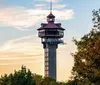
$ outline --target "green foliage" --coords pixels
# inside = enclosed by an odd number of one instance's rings
[[[53,81],[52,81],[48,84],[51,85],[57,85],[57,82]]]
[[[41,75],[33,74],[33,79],[35,80],[36,84],[37,85],[41,85],[39,84],[43,81],[43,77]]]
[[[83,81],[80,82],[84,82],[88,83],[87,82],[89,83],[87,84],[84,85],[89,85],[90,82],[98,85],[97,83],[100,83],[100,11],[95,11],[94,9],[93,14],[93,19],[94,27],[90,33],[86,35],[83,36],[80,41],[78,41],[74,39],[74,41],[77,47],[77,52],[76,52],[73,54],[74,58],[74,59],[75,64],[74,62],[73,72],[76,74],[74,75],[78,75],[79,79]]]
[[[13,72],[15,73],[13,74],[11,74],[7,76],[7,75],[2,76],[0,79],[0,85],[37,85],[35,83],[35,79],[34,81],[31,71],[26,69],[26,67],[22,66],[21,70]]]
[[[69,80],[66,85],[77,85],[78,81],[79,80],[75,79],[73,80]]]
[[[53,78],[49,77],[43,77],[45,78],[41,81],[40,85],[49,85],[53,84],[54,85],[54,84],[57,85],[56,82]]]
[[[9,79],[6,74],[3,76],[1,76],[0,83],[0,85],[10,85]]]

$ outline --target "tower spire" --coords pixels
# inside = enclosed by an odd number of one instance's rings
[[[52,0],[50,0],[50,12],[52,15]]]

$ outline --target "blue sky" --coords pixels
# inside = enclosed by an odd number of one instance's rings
[[[94,9],[98,9],[99,7],[99,5],[100,1],[98,0],[94,1],[96,0],[80,0],[82,1],[78,0],[74,1],[75,0],[59,0],[55,2],[54,1],[53,6],[58,5],[66,5],[66,7],[65,8],[61,8],[64,10],[65,9],[69,10],[73,10],[74,14],[73,15],[73,19],[60,21],[58,22],[61,22],[64,28],[68,28],[66,30],[66,38],[78,37],[83,35],[89,31],[91,29],[92,25],[92,10]],[[49,2],[48,2],[45,0],[2,0],[4,1],[0,1],[1,3],[0,5],[2,6],[0,7],[1,9],[4,8],[15,8],[22,7],[28,9],[34,9],[36,4],[44,4],[42,5],[46,4],[48,6],[44,9],[49,9]],[[0,27],[0,29],[2,33],[0,33],[1,35],[1,39],[4,40],[8,39],[7,38],[8,36],[11,40],[11,37],[9,37],[13,35],[13,38],[15,35],[15,39],[18,36],[18,37],[26,35],[28,35],[36,33],[36,30],[39,26],[40,22],[35,24],[37,25],[32,27],[28,27],[28,29],[31,28],[30,31],[20,31],[16,29],[13,28],[15,27],[8,27],[6,26]],[[3,37],[5,33],[6,33],[5,37],[2,39],[2,35]],[[61,11],[61,10],[60,8],[56,9]],[[16,36],[16,33],[20,34],[18,35]],[[7,34],[7,37],[6,36]]]
[[[49,0],[0,0],[0,63],[0,69],[1,73],[0,74],[13,72],[13,69],[19,69],[22,64],[26,65],[28,68],[32,69],[32,71],[37,73],[39,74],[43,74],[43,57],[41,58],[43,55],[43,50],[42,45],[38,37],[37,36],[37,30],[42,22],[46,22],[46,17],[49,13]],[[71,41],[73,37],[77,38],[77,39],[81,38],[84,34],[86,34],[90,31],[93,26],[92,21],[92,10],[94,9],[98,10],[100,5],[100,0],[53,0],[53,13],[56,17],[56,22],[58,22],[62,23],[62,27],[66,29],[64,39],[67,44],[68,45],[60,45],[58,49],[58,80],[67,80],[70,75],[70,72],[73,65],[73,59],[70,53],[75,52],[76,49],[74,44]],[[13,67],[9,69],[9,71],[6,70],[9,66]],[[37,69],[32,68],[36,65],[37,67]],[[69,66],[64,67],[66,63]],[[33,59],[36,58],[40,60]],[[61,55],[64,54],[63,56]],[[34,61],[36,62],[31,62]],[[64,75],[66,74],[67,76]],[[42,68],[42,72],[41,70]]]

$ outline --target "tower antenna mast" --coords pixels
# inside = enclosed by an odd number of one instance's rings
[[[52,0],[50,0],[50,13],[52,13]]]

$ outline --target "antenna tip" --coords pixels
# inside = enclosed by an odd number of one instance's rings
[[[50,2],[50,12],[52,15],[52,0]]]

